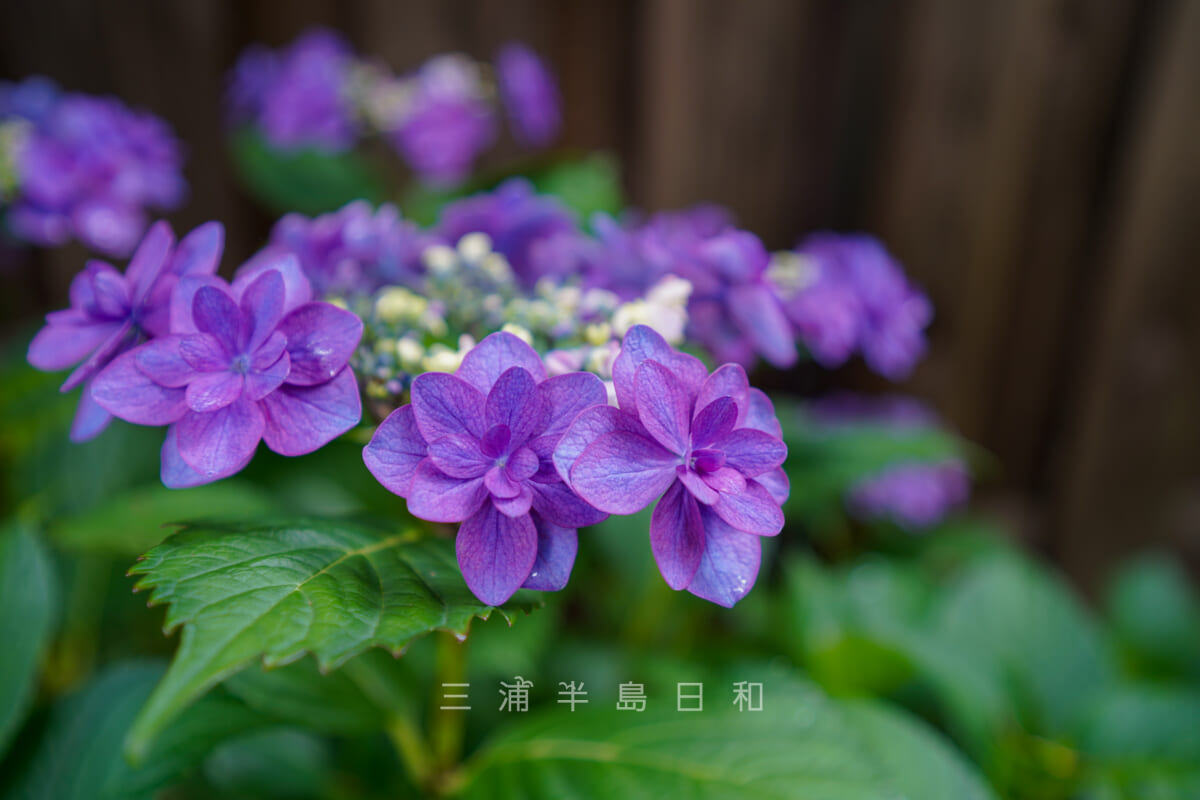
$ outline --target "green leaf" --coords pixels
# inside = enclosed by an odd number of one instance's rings
[[[168,632],[183,626],[181,642],[172,665],[136,721],[126,744],[130,756],[141,757],[156,734],[167,722],[209,688],[260,658],[267,667],[283,666],[311,652],[324,672],[370,647],[382,647],[399,654],[414,637],[439,629],[465,636],[473,617],[487,617],[493,609],[479,602],[467,588],[456,565],[452,541],[432,538],[416,530],[395,531],[353,521],[300,520],[267,524],[190,527],[174,535],[149,552],[131,572],[143,575],[137,589],[153,589],[151,603],[170,603],[165,625]],[[507,619],[537,604],[524,592],[500,610]]]
[[[161,665],[126,663],[108,669],[80,691],[53,707],[44,737],[12,795],[19,800],[151,800],[157,791],[199,762],[219,741],[274,723],[222,694],[209,696],[186,712],[160,737],[140,768],[131,767],[121,756],[121,743],[136,713],[163,672]]]
[[[686,797],[698,800],[793,798],[832,800],[874,800],[905,796],[930,800],[982,800],[993,795],[949,746],[918,721],[862,702],[833,701],[783,670],[747,671],[733,679],[763,682],[763,711],[738,711],[729,701],[730,684],[706,683],[705,710],[692,714],[675,710],[675,698],[650,698],[645,712],[616,711],[612,706],[544,713],[503,733],[478,753],[454,787],[459,796],[476,800],[491,798],[645,798]]]
[[[48,555],[35,537],[19,526],[14,525],[0,532],[0,754],[4,751],[8,742],[22,720],[33,698],[40,659],[52,633],[56,614],[56,580]]]
[[[1200,679],[1200,606],[1181,564],[1167,554],[1148,554],[1128,563],[1114,579],[1107,594],[1107,607],[1118,642],[1135,671],[1150,677],[1181,678],[1190,675]]]
[[[231,151],[240,176],[249,190],[268,207],[281,214],[294,211],[309,215],[317,215],[334,211],[354,200],[364,199],[374,204],[382,202],[386,195],[386,190],[373,165],[358,152],[330,153],[314,149],[304,149],[288,152],[272,148],[258,130],[245,128],[234,133],[230,140]]]
[[[306,658],[287,666],[273,669],[246,669],[224,682],[225,689],[251,707],[276,716],[293,724],[319,731],[343,735],[359,734],[383,729],[387,710],[372,702],[349,676],[347,667],[323,676],[312,659]]]
[[[135,556],[154,546],[168,534],[164,527],[185,520],[217,518],[226,520],[243,519],[265,514],[276,509],[276,505],[265,492],[249,484],[233,480],[183,490],[169,489],[158,483],[142,486],[119,494],[96,509],[56,520],[50,525],[50,535],[62,548]]]

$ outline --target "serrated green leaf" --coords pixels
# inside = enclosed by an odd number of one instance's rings
[[[245,128],[234,133],[230,140],[231,152],[243,182],[259,200],[277,213],[298,212],[309,215],[317,215],[334,211],[354,200],[364,199],[374,204],[381,203],[386,194],[384,186],[370,162],[357,152],[330,153],[314,149],[301,149],[290,153],[270,147],[257,129]]]
[[[954,751],[918,721],[868,704],[834,701],[781,670],[736,675],[736,679],[763,682],[763,711],[740,711],[729,702],[729,685],[706,684],[705,710],[691,714],[674,709],[675,698],[653,698],[643,713],[601,708],[546,713],[501,734],[470,763],[455,789],[459,796],[473,800],[492,798],[641,798],[686,797],[696,800],[796,799],[811,800],[879,800],[896,797],[919,797],[923,800],[983,800],[993,795]]]
[[[19,526],[14,525],[0,531],[0,754],[4,751],[31,703],[36,683],[39,661],[53,630],[56,608],[56,580],[48,555],[34,536]]]
[[[212,695],[189,709],[165,731],[140,768],[131,767],[120,755],[121,742],[135,715],[163,671],[160,664],[126,663],[111,667],[78,692],[64,699],[52,709],[45,735],[11,796],[16,800],[150,800],[162,788],[202,759],[219,741],[275,723],[224,695]]]
[[[415,637],[440,629],[464,636],[473,617],[487,618],[492,610],[470,594],[458,569],[451,540],[433,538],[418,530],[393,531],[365,523],[340,520],[298,520],[268,524],[193,527],[180,531],[149,552],[131,572],[142,575],[137,589],[152,589],[151,603],[170,603],[165,630],[183,627],[181,643],[170,669],[137,719],[127,741],[127,753],[138,758],[164,724],[212,686],[259,659],[267,666],[281,666],[311,652],[323,670],[332,669],[369,647],[383,647],[398,654]],[[538,603],[523,592],[499,610],[510,620],[518,608],[527,610]]]

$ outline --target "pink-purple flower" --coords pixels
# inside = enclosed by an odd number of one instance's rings
[[[651,521],[650,535],[653,554],[668,585],[728,607],[743,597],[755,583],[761,559],[761,537],[780,533],[785,521],[780,507],[788,495],[788,483],[781,467],[787,453],[772,406],[764,394],[749,387],[743,368],[730,363],[710,374],[697,358],[675,351],[650,327],[636,326],[627,333],[612,370],[619,408],[598,405],[579,414],[555,449],[554,464],[564,482],[595,508],[613,514],[633,514],[658,499]]]
[[[418,517],[435,522],[461,523],[456,540],[457,559],[468,586],[479,599],[491,605],[503,604],[519,587],[555,591],[565,586],[576,556],[578,527],[593,524],[607,516],[576,496],[560,478],[552,458],[560,437],[580,411],[606,402],[604,386],[594,374],[574,373],[548,378],[538,353],[514,335],[502,332],[489,335],[467,354],[456,373],[423,373],[412,382],[411,403],[394,411],[379,427],[364,451],[365,465],[387,489],[407,499],[409,511]]]
[[[149,230],[123,274],[104,261],[92,260],[73,280],[70,287],[71,308],[47,314],[46,325],[33,339],[26,357],[35,368],[54,372],[78,364],[63,384],[62,392],[85,385],[71,430],[71,439],[80,443],[97,435],[111,422],[111,415],[92,400],[89,383],[107,365],[127,350],[151,337],[169,333],[171,296],[180,279],[208,276],[215,271],[223,244],[223,227],[215,221],[197,228],[176,245],[169,225],[160,221]]]
[[[496,68],[500,93],[516,139],[526,146],[540,147],[548,145],[557,134],[561,125],[561,100],[555,80],[543,61],[530,48],[518,43],[510,43],[501,49],[496,58]]]
[[[243,268],[231,285],[214,276],[183,278],[175,287],[170,300],[170,332],[118,357],[96,377],[91,388],[92,399],[111,414],[139,425],[170,425],[162,451],[161,478],[167,487],[180,488],[207,483],[237,473],[249,462],[261,440],[281,455],[294,456],[314,451],[357,424],[362,414],[357,382],[347,362],[361,338],[363,324],[358,317],[331,304],[311,301],[312,289],[293,258],[276,264],[260,263]]]

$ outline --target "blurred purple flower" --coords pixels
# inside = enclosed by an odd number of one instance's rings
[[[411,168],[424,181],[437,187],[458,184],[468,176],[475,160],[494,140],[496,124],[492,107],[485,99],[475,64],[459,56],[440,56],[425,63],[415,77],[411,105],[390,135],[394,145]]]
[[[173,248],[174,236],[166,222],[159,222],[149,230],[123,275],[104,261],[90,261],[70,284],[71,308],[47,314],[45,327],[35,336],[28,350],[28,361],[39,370],[57,371],[79,363],[62,386],[62,392],[85,385],[71,431],[71,440],[81,442],[96,436],[111,422],[111,415],[91,399],[90,383],[94,376],[117,357],[148,338],[168,334],[171,294],[182,277],[209,276],[215,271],[223,243],[223,228],[216,221],[196,228]]]
[[[496,58],[496,65],[500,93],[517,140],[526,146],[545,147],[555,138],[561,126],[561,99],[554,78],[542,60],[530,49],[522,44],[510,43],[501,49]]]
[[[760,536],[779,534],[785,521],[780,507],[788,495],[788,481],[781,467],[787,453],[771,403],[762,392],[749,387],[743,368],[728,363],[709,375],[703,364],[692,356],[675,351],[650,327],[636,326],[627,333],[612,371],[619,407],[600,406],[586,410],[576,418],[554,451],[555,468],[580,497],[603,512],[633,514],[660,498],[651,518],[650,539],[655,558],[667,584],[730,608],[755,584],[761,558]]]
[[[350,72],[355,60],[348,42],[339,34],[327,29],[313,29],[303,34],[288,49],[274,54],[259,46],[251,47],[242,55],[230,74],[226,99],[234,121],[254,121],[270,144],[284,150],[310,147],[337,153],[352,147],[359,133],[349,89]]]
[[[862,235],[843,235],[824,233],[808,237],[797,250],[815,266],[816,273],[787,303],[787,313],[802,339],[819,362],[828,367],[840,365],[857,349],[874,372],[893,380],[906,378],[927,349],[924,330],[932,318],[932,308],[927,297],[907,280],[901,267],[875,238]]]
[[[255,258],[277,259],[284,253],[294,254],[318,295],[369,293],[385,285],[413,285],[422,274],[421,254],[427,247],[440,241],[435,235],[423,231],[414,223],[402,219],[394,206],[387,203],[374,210],[367,201],[355,201],[333,213],[311,218],[295,213],[286,215],[277,222],[272,231],[270,245]]]
[[[444,208],[435,232],[447,242],[454,243],[469,233],[481,232],[489,235],[494,250],[504,255],[518,278],[529,287],[546,274],[560,275],[567,274],[557,269],[563,262],[556,263],[535,256],[535,250],[541,243],[559,236],[576,236],[578,229],[571,213],[559,200],[551,196],[537,194],[532,184],[522,178],[511,178],[493,190],[453,202]]]
[[[568,580],[577,549],[576,528],[600,521],[606,516],[579,498],[561,481],[552,461],[553,450],[567,427],[581,410],[607,402],[604,387],[595,375],[577,372],[547,379],[544,365],[534,350],[512,334],[502,332],[489,335],[467,354],[455,375],[430,372],[417,376],[412,385],[412,402],[394,411],[379,427],[364,451],[365,465],[388,490],[407,499],[410,513],[434,522],[461,522],[456,541],[457,558],[468,586],[481,601],[493,606],[503,603],[520,587],[542,590],[560,590]]]
[[[892,466],[877,475],[861,481],[852,488],[847,496],[847,506],[856,517],[868,520],[888,520],[910,531],[921,531],[940,523],[949,513],[965,504],[969,494],[969,478],[965,465],[957,458],[932,463],[904,462]]]
[[[91,398],[114,416],[142,425],[170,425],[162,451],[161,481],[170,488],[181,488],[204,484],[236,473],[250,461],[261,439],[278,454],[293,456],[312,452],[353,427],[361,417],[361,405],[356,378],[346,363],[362,336],[363,324],[357,316],[330,304],[310,301],[312,289],[292,257],[275,264],[261,263],[242,268],[231,286],[214,276],[183,278],[171,295],[171,335],[157,338],[117,358],[94,379]]]
[[[130,110],[114,99],[60,93],[45,79],[31,78],[18,85],[4,85],[0,107],[0,122],[12,117],[28,120],[32,126],[10,157],[15,167],[15,195],[8,213],[9,224],[16,236],[39,245],[61,245],[73,235],[92,248],[117,257],[131,253],[147,227],[146,208],[176,208],[187,190],[181,172],[180,146],[163,122],[151,115]]]

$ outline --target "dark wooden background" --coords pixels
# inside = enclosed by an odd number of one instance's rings
[[[803,232],[818,228],[869,230],[883,237],[936,302],[932,355],[906,388],[932,400],[956,426],[998,456],[982,490],[986,503],[1015,519],[1022,534],[1093,590],[1119,555],[1167,543],[1200,564],[1200,2],[1185,0],[913,0],[909,2],[770,0],[576,0],[346,0],[2,0],[0,9],[0,75],[46,73],[73,89],[111,92],[168,118],[188,146],[193,202],[173,218],[179,228],[217,217],[229,227],[231,256],[246,256],[261,243],[269,221],[235,187],[223,148],[218,110],[223,74],[243,46],[255,40],[282,45],[311,23],[345,30],[358,48],[404,70],[446,49],[487,57],[505,40],[523,39],[550,58],[564,85],[568,144],[614,150],[622,159],[631,197],[652,210],[711,200],[728,205],[772,246],[789,246]],[[46,279],[78,268],[78,252],[38,256],[39,281],[6,274],[2,289],[31,311],[62,298],[45,296]]]

